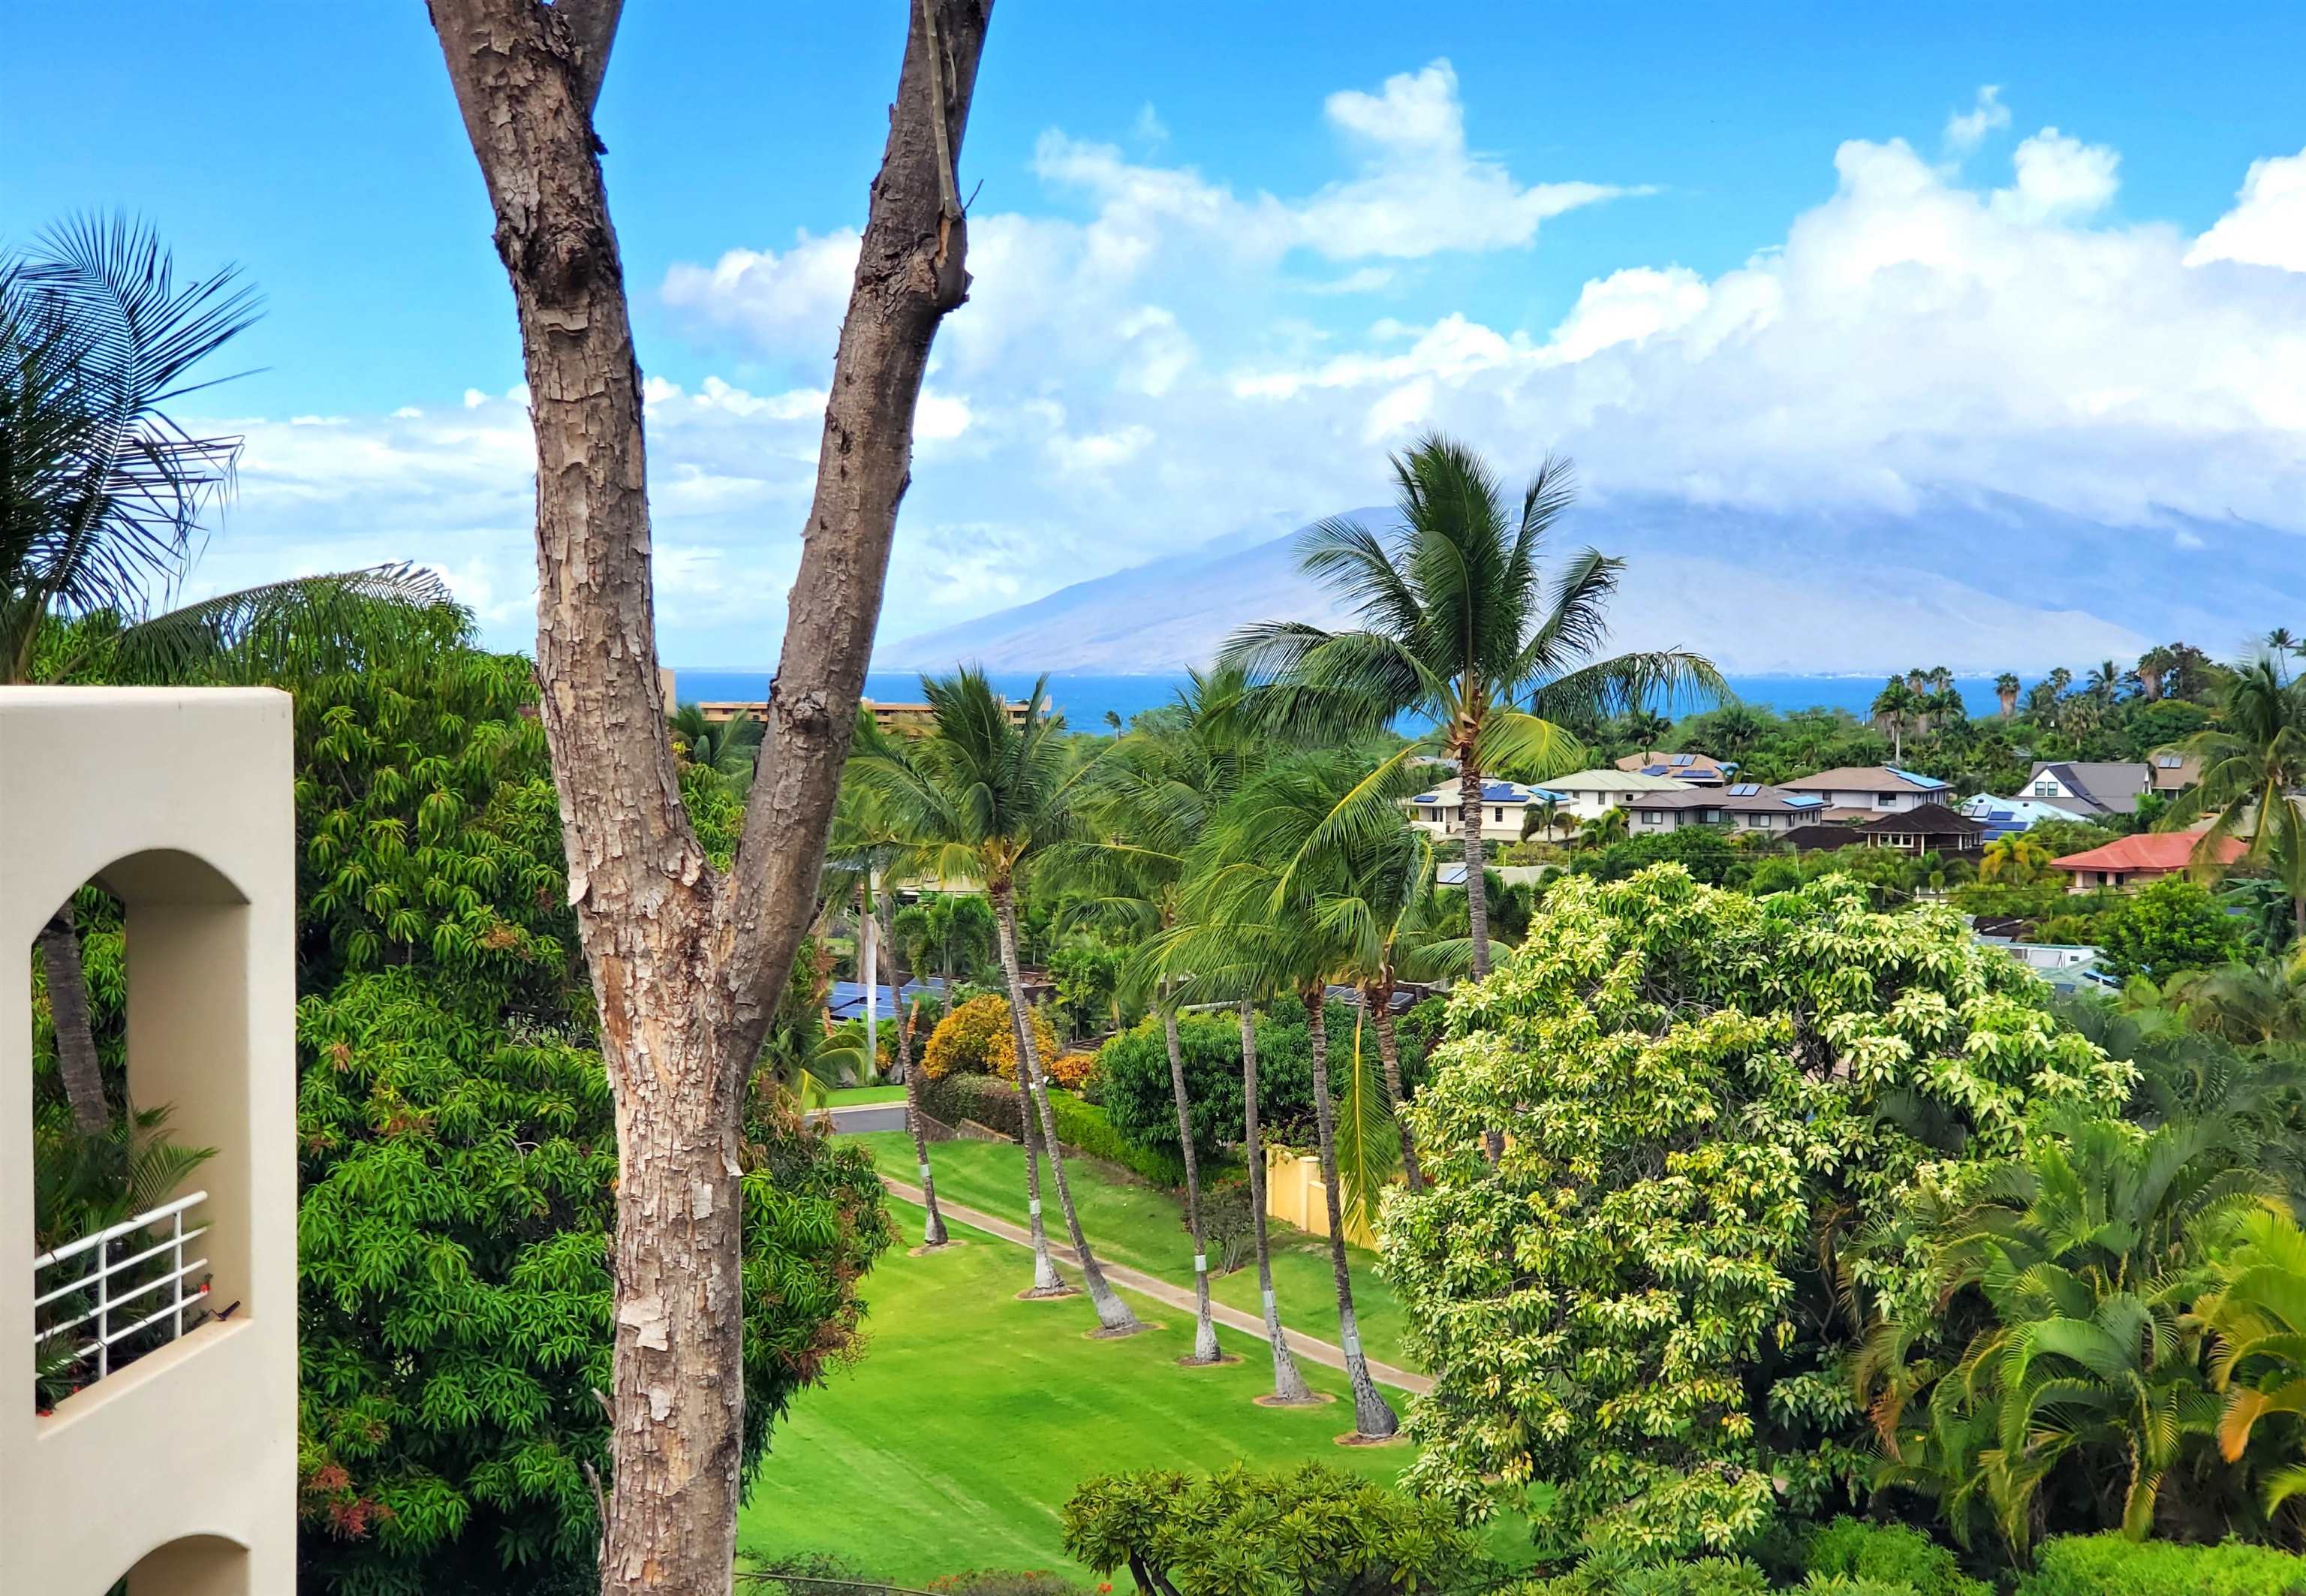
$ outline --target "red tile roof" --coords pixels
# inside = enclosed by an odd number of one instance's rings
[[[2052,861],[2056,867],[2071,871],[2177,871],[2187,867],[2202,833],[2195,832],[2151,832],[2122,837],[2100,847]],[[2242,840],[2228,836],[2216,850],[2222,863],[2231,864],[2246,850]]]

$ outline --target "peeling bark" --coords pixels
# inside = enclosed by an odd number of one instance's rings
[[[726,878],[711,869],[682,806],[657,670],[641,384],[593,117],[618,22],[619,0],[431,0],[431,16],[495,218],[494,238],[517,310],[537,456],[538,682],[560,805],[571,904],[596,998],[619,1137],[611,1489],[600,1556],[603,1593],[730,1590],[742,1420],[738,1137],[751,1067],[813,908],[826,831],[878,612],[895,514],[908,482],[913,414],[936,326],[966,296],[966,223],[943,206],[975,83],[991,0],[922,0],[916,5],[831,384],[816,486],[740,848]],[[939,46],[933,89],[927,32],[933,17]]]
[[[55,1037],[58,1070],[76,1131],[85,1138],[103,1137],[110,1128],[110,1111],[103,1080],[100,1059],[94,1038],[77,927],[69,901],[50,918],[35,938],[42,963]]]

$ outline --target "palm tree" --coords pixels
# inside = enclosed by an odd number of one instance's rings
[[[2192,852],[2197,872],[2208,876],[2225,868],[2225,843],[2231,837],[2248,835],[2243,861],[2261,867],[2288,865],[2295,928],[2306,933],[2306,816],[2292,795],[2306,785],[2306,680],[2285,680],[2270,660],[2259,659],[2241,666],[2226,692],[2223,723],[2187,738],[2179,748],[2201,762],[2200,781],[2172,802],[2163,823],[2165,829],[2183,829],[2206,814],[2215,816]]]
[[[901,858],[910,868],[929,870],[940,878],[980,881],[993,907],[998,951],[1015,1029],[1020,1084],[1024,1094],[1029,1216],[1036,1258],[1036,1293],[1059,1289],[1041,1220],[1034,1113],[1079,1266],[1102,1326],[1110,1334],[1131,1334],[1143,1327],[1109,1286],[1083,1233],[1070,1190],[1043,1068],[1028,1014],[1018,955],[1014,896],[1020,874],[1045,851],[1077,835],[1083,766],[1071,760],[1061,732],[1046,715],[1046,679],[1036,681],[1022,724],[1012,722],[1005,703],[978,670],[965,667],[952,677],[921,679],[934,728],[927,736],[903,738],[859,723],[859,743],[849,764],[860,787],[875,797],[906,845]]]
[[[1522,840],[1526,841],[1534,835],[1549,842],[1553,841],[1560,819],[1560,800],[1551,794],[1541,793],[1525,807],[1522,822]]]
[[[1576,844],[1580,849],[1596,850],[1627,840],[1628,833],[1628,817],[1623,807],[1612,807],[1599,815],[1588,818],[1580,826]],[[1473,874],[1469,867],[1468,877],[1470,883]]]
[[[2020,687],[2020,678],[2014,672],[2003,671],[1995,679],[1995,691],[2000,703],[2001,717],[2006,721],[2015,716]]]
[[[2116,661],[2107,658],[2091,670],[2087,679],[2084,690],[2087,696],[2101,705],[2110,705],[2118,698],[2125,674]]]
[[[256,320],[258,299],[231,268],[180,286],[170,257],[148,228],[119,218],[73,221],[48,230],[30,254],[0,253],[0,685],[91,679],[151,685],[182,682],[228,670],[226,655],[319,669],[358,645],[343,638],[346,618],[376,599],[427,606],[447,599],[436,577],[397,566],[269,584],[156,612],[151,597],[175,593],[186,576],[205,516],[226,497],[241,446],[237,437],[195,437],[168,414],[173,402],[209,385],[192,371]],[[77,926],[67,902],[36,937],[56,1022],[59,1070],[77,1125],[86,1136],[104,1133],[110,1117],[87,1015]]]
[[[1892,738],[1894,759],[1902,759],[1902,739],[1908,720],[1918,711],[1922,702],[1919,693],[1909,681],[1892,676],[1873,701],[1869,712],[1878,727]]]
[[[1521,767],[1539,779],[1575,764],[1583,751],[1559,721],[1637,710],[1656,695],[1690,688],[1718,701],[1729,694],[1713,665],[1696,654],[1670,650],[1595,658],[1606,636],[1606,611],[1624,563],[1589,549],[1570,559],[1549,590],[1539,560],[1548,532],[1575,499],[1568,462],[1549,457],[1511,512],[1492,472],[1465,446],[1431,436],[1393,460],[1399,520],[1388,536],[1351,520],[1323,521],[1303,536],[1299,551],[1302,568],[1331,587],[1361,619],[1362,626],[1333,633],[1303,622],[1269,621],[1243,629],[1227,643],[1222,657],[1273,683],[1274,719],[1336,741],[1337,732],[1380,730],[1408,715],[1431,726],[1371,775],[1382,786],[1393,764],[1438,751],[1457,764],[1475,978],[1489,973],[1482,819],[1483,773]]]
[[[1360,1344],[1347,1254],[1336,1111],[1330,1083],[1325,998],[1329,981],[1355,969],[1356,923],[1365,920],[1365,907],[1351,902],[1353,863],[1366,858],[1374,827],[1358,824],[1339,834],[1336,794],[1354,783],[1333,768],[1345,755],[1316,752],[1285,760],[1248,785],[1217,819],[1197,854],[1185,926],[1166,948],[1166,963],[1237,991],[1253,987],[1294,992],[1307,1015],[1317,1132],[1342,1344],[1354,1398],[1356,1435],[1378,1439],[1396,1433],[1398,1418],[1375,1388]],[[1394,774],[1370,788],[1382,798],[1354,815],[1397,814],[1407,767],[1389,758],[1377,767]],[[1356,1114],[1356,1131],[1367,1135],[1378,1116]]]
[[[2285,627],[2276,627],[2267,634],[2264,645],[2268,653],[2279,662],[2301,653],[2301,641]],[[2286,676],[2286,665],[2283,670]]]
[[[854,871],[861,900],[858,975],[867,997],[867,1054],[877,1063],[877,985],[885,974],[893,1006],[902,994],[893,952],[896,940],[888,923],[891,903],[880,885],[906,853],[907,841],[870,791],[852,779],[841,788],[827,842],[827,866]],[[924,1249],[945,1246],[949,1237],[936,1199],[926,1128],[912,1059],[912,1042],[920,1014],[918,998],[908,1014],[891,1016],[897,1024],[899,1075],[904,1089],[907,1123],[916,1148],[917,1171],[924,1198]],[[871,724],[870,713],[859,708],[858,728]]]
[[[2164,696],[2168,675],[2177,665],[2176,656],[2168,646],[2157,645],[2149,649],[2139,658],[2137,671],[2141,695],[2148,703],[2158,702]]]
[[[1219,809],[1259,762],[1262,741],[1251,734],[1242,712],[1247,682],[1239,671],[1221,669],[1207,674],[1193,670],[1178,694],[1174,712],[1123,737],[1101,766],[1083,802],[1095,834],[1069,853],[1080,884],[1089,890],[1085,911],[1158,934],[1175,926],[1188,858]],[[1198,1165],[1176,1013],[1174,982],[1157,971],[1157,940],[1142,943],[1128,970],[1132,985],[1149,991],[1163,1028],[1182,1149],[1197,1299],[1195,1347],[1189,1362],[1207,1365],[1222,1360],[1212,1316]]]
[[[707,721],[697,704],[679,704],[668,723],[685,762],[710,768],[735,781],[740,788],[750,783],[760,752],[764,732],[762,723],[743,711],[717,724]]]
[[[1740,762],[1759,743],[1769,729],[1766,721],[1752,709],[1741,704],[1732,704],[1717,711],[1709,718],[1704,738],[1715,758]]]

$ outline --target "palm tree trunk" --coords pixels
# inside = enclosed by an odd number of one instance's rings
[[[1021,1118],[1021,1139],[1025,1152],[1029,1233],[1035,1261],[1035,1283],[1025,1294],[1029,1297],[1052,1297],[1073,1294],[1073,1289],[1056,1274],[1049,1250],[1043,1215],[1039,1168],[1039,1135],[1030,1096],[1021,1086],[1019,1097]]]
[[[104,1136],[110,1125],[110,1114],[91,1023],[76,924],[68,901],[48,920],[36,938],[43,965],[55,1035],[58,1069],[76,1130],[84,1137]]]
[[[1355,1435],[1371,1439],[1391,1437],[1398,1429],[1398,1418],[1377,1390],[1370,1376],[1358,1333],[1338,1189],[1339,1179],[1328,1070],[1326,1029],[1322,990],[1317,987],[1303,995],[1311,1034],[1311,1072],[1334,1282],[1337,1293],[1341,1345],[1345,1353],[1355,1410]]]
[[[1247,1156],[1254,1242],[1263,1313],[1274,1365],[1274,1404],[1311,1404],[1318,1400],[1305,1383],[1294,1360],[1280,1321],[1272,1276],[1268,1233],[1264,1154],[1259,1125],[1257,1065],[1252,1008],[1249,1000],[1242,999],[1238,1005],[1244,1087],[1244,1145]]]
[[[1391,987],[1382,984],[1364,993],[1364,1009],[1369,1012],[1376,1033],[1384,1081],[1400,1140],[1405,1186],[1413,1193],[1423,1185],[1411,1131],[1402,1110],[1405,1105],[1400,1073],[1397,1040],[1390,1006]]]
[[[1159,1003],[1179,1131],[1185,1178],[1188,1225],[1192,1241],[1197,1309],[1194,1350],[1186,1361],[1204,1364],[1220,1361],[1222,1354],[1214,1331],[1208,1267],[1200,1202],[1197,1158],[1174,1006],[1165,992]]]
[[[1020,1080],[1027,1094],[1027,1113],[1038,1107],[1042,1135],[1072,1248],[1085,1284],[1105,1330],[1128,1334],[1143,1327],[1130,1308],[1112,1291],[1088,1242],[1071,1195],[1059,1139],[1029,1015],[1024,1003],[1021,966],[1018,961],[1012,895],[1005,884],[994,889],[997,941],[1015,1028]]]
[[[1471,976],[1476,981],[1486,977],[1490,971],[1487,931],[1488,922],[1482,814],[1482,781],[1469,747],[1460,756],[1460,815],[1464,843],[1469,930],[1472,941]]]
[[[918,1104],[917,1078],[911,1064],[911,1037],[918,1006],[917,998],[912,1017],[898,1021],[900,1067],[905,1092],[907,1119],[916,1149],[918,1174],[923,1194],[925,1212],[924,1248],[944,1247],[950,1239],[935,1194],[933,1173],[923,1116]]]

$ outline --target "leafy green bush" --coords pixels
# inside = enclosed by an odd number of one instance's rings
[[[1270,1596],[1391,1596],[1454,1581],[1473,1583],[1482,1561],[1475,1534],[1459,1526],[1446,1505],[1391,1489],[1330,1465],[1308,1464],[1294,1469],[1258,1473],[1238,1466],[1199,1477],[1158,1469],[1097,1477],[1084,1482],[1061,1511],[1065,1552],[1104,1575],[1128,1567],[1141,1589],[1261,1592]]]
[[[1176,1189],[1184,1183],[1184,1173],[1182,1155],[1146,1147],[1124,1138],[1112,1125],[1105,1110],[1059,1090],[1047,1095],[1062,1146],[1124,1167],[1159,1186]]]
[[[2060,1101],[2116,1111],[2131,1073],[2046,1013],[2043,986],[1946,912],[1869,913],[1860,888],[1835,876],[1763,900],[1702,886],[1669,864],[1619,883],[1560,879],[1525,946],[1485,982],[1457,989],[1430,1083],[1407,1109],[1430,1186],[1389,1196],[1381,1229],[1387,1268],[1435,1387],[1413,1411],[1411,1484],[1477,1510],[1528,1482],[1552,1482],[1550,1501],[1528,1500],[1552,1545],[1585,1541],[1660,1558],[1746,1548],[1784,1510],[1815,1512],[1863,1465],[1866,1429],[1838,1363],[1875,1306],[1927,1289],[1917,1257],[1849,1245],[1883,1223],[1917,1177],[2013,1150],[2037,1106]],[[1507,1152],[1493,1167],[1482,1149],[1492,1127],[1507,1132]]]
[[[1177,1123],[1166,1044],[1157,1020],[1149,1020],[1106,1042],[1097,1055],[1102,1099],[1115,1131],[1141,1147],[1179,1154]],[[1185,1014],[1179,1018],[1179,1038],[1196,1152],[1203,1161],[1214,1162],[1240,1138],[1243,1122],[1238,1018],[1231,1012]],[[1287,1002],[1255,1018],[1260,1125],[1276,1139],[1309,1144],[1314,1139],[1310,1030],[1301,1005]],[[1424,1046],[1404,1019],[1399,1029],[1405,1090],[1413,1092],[1423,1076]],[[1345,1004],[1330,1003],[1325,1014],[1333,1057],[1351,1045],[1357,1011]]]
[[[2053,1539],[2041,1547],[2036,1569],[2020,1582],[2015,1596],[2306,1596],[2306,1559],[2272,1548],[2232,1543],[2212,1546],[2132,1541],[2116,1534]]]
[[[1952,1552],[1918,1530],[1901,1524],[1876,1524],[1843,1515],[1816,1531],[1809,1539],[1805,1550],[1806,1569],[1813,1583],[1822,1579],[1866,1580],[1913,1592],[1915,1596],[1990,1596],[1990,1586],[1962,1574]]]
[[[2102,930],[2106,969],[2121,978],[2140,974],[2160,982],[2178,971],[2218,967],[2237,956],[2245,933],[2240,920],[2227,915],[2208,889],[2184,878],[2173,876],[2150,883],[2131,896],[2124,911],[2111,917]]]

